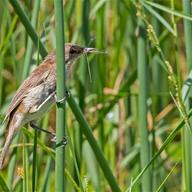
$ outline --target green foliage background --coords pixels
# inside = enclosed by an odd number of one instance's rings
[[[65,42],[70,42],[89,47],[95,47],[99,50],[108,52],[107,54],[91,55],[79,59],[66,83],[72,95],[66,107],[66,119],[68,143],[65,149],[65,191],[115,191],[119,188],[123,191],[192,191],[191,123],[190,98],[192,56],[192,29],[191,4],[190,0],[145,1],[111,0],[63,0],[64,9]],[[20,1],[13,0],[0,2],[0,113],[2,122],[12,97],[21,83],[36,66],[38,53],[44,56],[56,47],[54,4],[51,0]],[[2,191],[55,191],[55,153],[53,144],[45,133],[36,133],[27,125],[14,140],[5,168],[0,172],[0,186]],[[54,132],[55,128],[55,106],[51,112],[38,122],[40,126]],[[0,135],[0,143],[3,147],[6,133],[5,127],[1,124]],[[31,41],[31,25],[35,29],[36,34],[43,44],[37,49],[38,41],[33,35]],[[31,22],[24,27],[23,15],[24,11]],[[37,139],[37,149],[34,151],[34,134]],[[96,149],[92,136],[96,139],[100,150]],[[18,14],[16,6],[18,2],[22,9]],[[89,78],[88,63],[89,61],[92,78]],[[106,160],[108,165],[102,164],[103,156]],[[110,180],[111,176],[110,167],[115,180]],[[79,104],[82,114],[78,109],[75,102]],[[92,135],[85,131],[92,129]]]

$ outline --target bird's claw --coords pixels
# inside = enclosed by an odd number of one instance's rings
[[[51,141],[56,143],[56,145],[55,148],[60,147],[65,147],[67,145],[68,141],[67,136],[64,136],[62,140],[61,141],[57,143],[56,142],[56,136],[54,136],[51,140]]]
[[[51,138],[51,140],[52,142],[56,142],[56,137],[55,134],[53,138]]]
[[[56,103],[59,104],[65,104],[63,103],[67,100],[66,99],[70,97],[70,93],[67,89],[65,92],[65,94],[64,98],[63,98],[59,100],[58,101],[56,97]]]

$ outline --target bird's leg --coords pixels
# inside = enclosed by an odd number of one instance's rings
[[[52,132],[46,130],[37,126],[37,125],[32,122],[30,122],[30,126],[34,129],[40,131],[42,131],[52,136],[53,138],[52,137],[51,141],[56,143],[56,134]],[[56,144],[55,148],[60,147],[65,147],[63,146],[67,145],[67,137],[65,136],[60,142]]]
[[[57,98],[55,94],[55,99],[57,104],[64,104],[64,103],[67,99],[68,98],[70,97],[70,93],[67,89],[65,92],[65,94],[64,98],[63,98],[59,100]]]
[[[56,137],[55,134],[56,133],[51,132],[39,127],[35,124],[32,122],[30,122],[30,126],[34,129],[36,129],[36,130],[44,132],[54,137]]]

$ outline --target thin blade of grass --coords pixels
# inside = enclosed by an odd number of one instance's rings
[[[142,3],[145,8],[153,15],[165,26],[167,30],[173,34],[175,37],[176,35],[176,34],[168,22],[156,11],[151,7],[144,3]]]
[[[163,187],[165,183],[168,179],[169,177],[172,173],[178,164],[178,162],[176,163],[175,164],[171,170],[165,178],[156,191],[156,192],[160,192]]]
[[[165,6],[161,5],[160,4],[148,1],[144,1],[145,3],[151,6],[163,11],[174,15],[182,18],[185,19],[192,21],[192,17],[189,15],[181,13],[175,10],[172,10],[172,9]]]

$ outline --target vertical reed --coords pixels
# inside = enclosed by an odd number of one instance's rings
[[[190,131],[187,126],[183,128],[182,133],[182,143],[183,153],[182,157],[183,163],[183,191],[192,191],[192,155],[191,151],[192,141],[192,135]],[[186,54],[186,58],[188,73],[191,71],[192,67],[192,43],[191,45],[192,39],[192,25],[191,21],[184,19],[184,28],[185,44]],[[183,5],[183,10],[184,14],[191,16],[192,12],[191,11],[191,1],[189,0],[184,0],[182,1]],[[188,95],[186,102],[186,107],[188,111],[191,107],[190,102],[190,95]],[[185,92],[183,92],[183,97],[186,97]],[[192,122],[191,119],[190,122]]]
[[[56,60],[57,66],[56,68],[57,80],[56,84],[57,88],[57,99],[59,100],[64,98],[65,96],[65,51],[64,44],[65,40],[64,35],[64,14],[63,1],[61,0],[56,0],[54,1],[55,9],[55,16],[56,26],[55,24],[56,32]],[[60,191],[64,191],[65,187],[64,176],[64,162],[65,158],[64,153],[64,148],[60,147],[56,148],[55,177],[55,190],[56,192]],[[65,103],[63,104],[57,104],[56,119],[56,141],[57,143],[61,142],[64,138],[65,134],[65,115],[66,117],[65,110]]]
[[[140,18],[138,18],[138,35],[137,46],[138,72],[139,87],[138,100],[139,111],[138,113],[139,117],[138,127],[139,125],[140,141],[141,144],[140,149],[140,155],[141,169],[145,167],[149,162],[151,157],[150,146],[148,138],[149,136],[148,131],[147,114],[148,110],[147,105],[147,101],[148,95],[147,97],[148,87],[148,75],[147,62],[146,41],[146,37],[145,26],[143,20]],[[141,186],[142,184],[142,191],[148,191],[148,192],[152,191],[152,174],[150,169],[148,169],[143,176]]]

